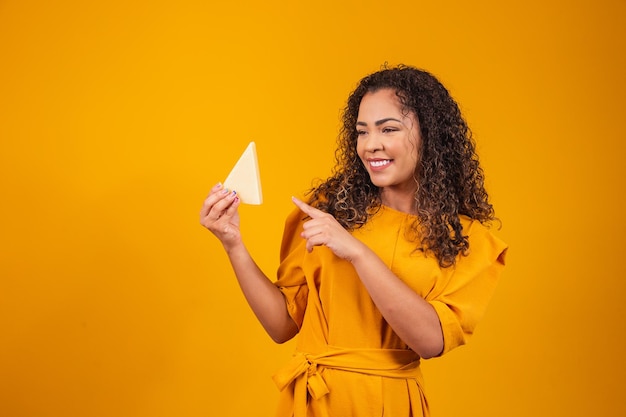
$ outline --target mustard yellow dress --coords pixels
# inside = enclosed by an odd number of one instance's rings
[[[291,361],[273,377],[281,392],[277,415],[281,417],[389,417],[428,416],[429,412],[423,389],[423,381],[419,366],[419,358],[392,330],[374,304],[351,264],[337,257],[327,247],[315,247],[311,254],[306,251],[304,239],[300,235],[305,214],[296,209],[286,221],[276,284],[285,295],[289,313],[300,328],[295,352]],[[469,256],[459,256],[454,267],[442,269],[434,258],[415,250],[416,243],[407,238],[407,226],[411,224],[413,216],[383,206],[363,227],[352,232],[354,236],[371,248],[395,274],[432,305],[439,316],[444,336],[444,353],[465,343],[483,314],[495,288],[504,263],[507,246],[479,222],[461,217],[464,233],[470,238]]]

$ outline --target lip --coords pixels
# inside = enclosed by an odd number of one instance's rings
[[[375,172],[384,170],[390,166],[393,162],[393,159],[377,158],[373,158],[369,159],[366,159],[367,164],[370,170]]]

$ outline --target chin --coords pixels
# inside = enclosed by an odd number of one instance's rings
[[[380,181],[371,181],[375,186],[381,189],[388,186],[390,185]]]

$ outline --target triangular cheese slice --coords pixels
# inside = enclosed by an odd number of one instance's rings
[[[262,194],[257,155],[256,150],[256,146],[254,142],[250,142],[224,182],[224,187],[236,191],[242,202],[248,204],[260,205],[262,202]]]

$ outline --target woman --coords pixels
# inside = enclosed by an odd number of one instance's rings
[[[484,180],[471,135],[456,103],[435,76],[407,65],[384,69],[363,78],[349,98],[344,112],[334,175],[313,189],[307,203],[294,198],[295,209],[286,221],[277,281],[272,283],[255,264],[239,235],[238,199],[235,191],[225,190],[220,183],[214,187],[201,210],[201,222],[220,239],[228,255],[245,297],[269,335],[279,344],[299,334],[296,352],[291,362],[273,377],[281,392],[278,416],[429,416],[419,365],[420,359],[439,356],[466,342],[483,314],[505,262],[506,245],[490,233],[486,226],[496,218],[484,187]]]

